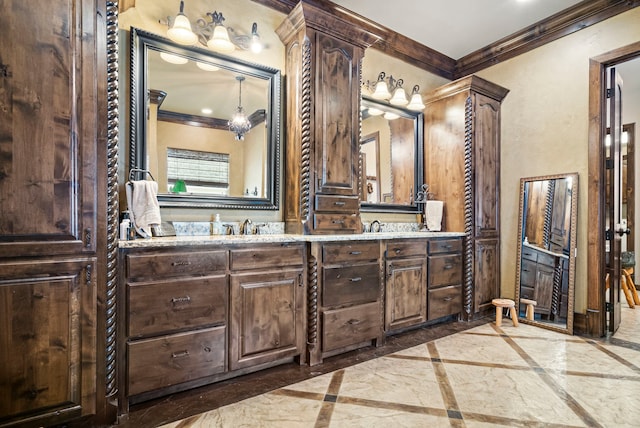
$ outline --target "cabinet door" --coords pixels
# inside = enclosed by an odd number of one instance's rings
[[[474,97],[475,107],[474,159],[475,173],[474,179],[475,187],[475,238],[496,238],[499,234],[499,195],[500,167],[499,163],[500,155],[500,102],[486,96],[475,93]]]
[[[534,299],[537,303],[535,310],[536,313],[550,314],[551,310],[551,306],[555,272],[553,267],[538,264],[537,267],[535,288],[534,289]]]
[[[500,277],[499,254],[499,240],[494,239],[490,240],[476,240],[474,255],[475,259],[474,270],[474,314],[492,308],[492,299],[500,297]]]
[[[427,320],[426,274],[427,270],[426,258],[418,258],[387,261],[386,267],[385,331],[392,330],[418,324]]]
[[[289,269],[284,268],[278,271],[255,271],[231,274],[230,342],[230,369],[234,370],[298,355],[304,350],[304,292],[302,278],[302,270],[293,268]]]
[[[0,263],[0,362],[0,424],[11,421],[18,415],[30,415],[34,421],[49,425],[82,415],[95,412],[96,372],[95,259],[74,259],[55,261],[30,261],[7,263]]]
[[[316,109],[316,153],[317,193],[357,196],[359,137],[359,106],[358,93],[360,59],[362,55],[362,49],[351,44],[317,31],[316,36],[317,45],[316,56],[318,71],[316,92],[317,96]]]
[[[96,156],[97,140],[96,66],[93,59],[96,55],[94,2],[75,0],[52,0],[29,5],[19,0],[3,1],[0,17],[0,49],[4,73],[0,82],[0,103],[2,110],[0,117],[0,189],[2,212],[0,219],[0,257],[93,253],[96,248],[96,229],[95,206],[97,198]]]

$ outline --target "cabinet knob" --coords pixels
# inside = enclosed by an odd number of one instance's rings
[[[359,255],[363,252],[359,251],[352,251],[348,254],[353,255]]]
[[[184,351],[176,352],[172,353],[172,358],[176,358],[189,357],[190,354],[189,354],[188,350],[182,350]]]
[[[344,206],[345,204],[345,202],[343,201],[338,201],[334,202],[334,205],[337,206]]]
[[[175,304],[186,303],[190,303],[191,298],[187,295],[188,296],[180,297],[175,297],[171,299],[171,303],[175,305]]]
[[[353,282],[358,282],[362,280],[362,278],[360,277],[353,277],[355,278],[351,278],[350,281]]]
[[[188,266],[192,263],[189,261],[176,261],[171,263],[172,266]]]

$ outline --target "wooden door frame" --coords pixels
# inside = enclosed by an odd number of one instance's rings
[[[605,218],[604,165],[605,161],[604,142],[606,127],[606,103],[604,87],[606,89],[606,68],[640,56],[640,41],[608,52],[590,59],[589,66],[589,118],[588,141],[588,173],[587,250],[587,301],[585,335],[599,337],[604,335],[606,331],[605,290],[605,241],[604,226]]]

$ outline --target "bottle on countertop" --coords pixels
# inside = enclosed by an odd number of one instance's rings
[[[131,223],[129,218],[125,218],[121,221],[119,230],[120,236],[120,240],[129,240],[130,238]]]
[[[212,234],[217,235],[219,235],[223,233],[223,226],[221,220],[220,215],[219,213],[215,215],[215,219],[213,223],[212,232]]]

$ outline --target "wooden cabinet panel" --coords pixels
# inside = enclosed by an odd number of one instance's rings
[[[427,317],[426,273],[427,269],[426,257],[395,260],[388,260],[386,264],[386,277],[385,318],[385,330],[387,331],[418,324],[426,321]],[[426,249],[424,241],[421,245]]]
[[[97,243],[96,203],[106,206],[97,178],[97,100],[96,76],[103,76],[107,72],[97,68],[95,2],[79,0],[54,0],[28,5],[18,0],[3,1],[0,28],[4,29],[0,38],[3,74],[0,84],[0,103],[2,110],[0,117],[0,178],[0,194],[2,198],[2,214],[0,218],[0,257],[69,255],[95,252]],[[48,18],[34,19],[35,15]]]
[[[431,320],[454,314],[460,313],[462,308],[462,285],[453,285],[435,289],[430,289],[428,292],[428,319]]]
[[[322,246],[322,259],[325,264],[335,264],[348,265],[354,262],[372,261],[380,259],[380,248],[378,242],[352,242],[350,243],[327,243]]]
[[[380,268],[378,263],[369,263],[367,264],[343,267],[323,268],[323,286],[322,302],[324,306],[328,306],[347,305],[375,301],[379,298],[380,292],[379,286],[380,276]]]
[[[177,330],[198,328],[206,325],[225,324],[227,311],[227,275],[212,276],[195,278],[183,278],[164,281],[128,283],[128,312],[129,316],[128,333],[129,337],[138,337],[163,333]]]
[[[302,265],[304,262],[304,245],[280,244],[282,245],[265,246],[236,249],[231,250],[230,257],[230,267],[232,270],[255,269],[265,268],[270,269],[279,266],[285,266]]]
[[[231,274],[230,341],[229,347],[230,361],[230,369],[234,370],[297,355],[303,352],[304,336],[304,292],[301,269],[283,269],[276,271],[262,271]]]
[[[34,421],[51,418],[57,421],[60,414],[70,417],[79,416],[81,410],[95,412],[95,363],[96,359],[95,274],[96,261],[92,258],[52,261],[30,261],[0,262],[0,362],[0,424],[25,413],[35,417]]]
[[[474,312],[478,313],[493,307],[491,300],[500,297],[500,267],[497,261],[499,258],[499,240],[479,240],[475,242],[475,248],[474,255],[475,259],[474,280]]]
[[[128,387],[128,394],[133,395],[220,373],[225,372],[226,340],[226,326],[221,326],[192,332],[182,333],[150,339],[138,340],[127,345]]]
[[[227,264],[227,251],[181,251],[180,252],[160,253],[130,254],[126,256],[127,273],[126,274],[129,278],[160,277],[169,277],[189,275],[200,275],[222,270],[225,271]]]
[[[361,229],[361,223],[359,217],[349,214],[340,214],[333,213],[329,214],[314,214],[313,221],[314,229],[318,232],[336,233],[338,232],[351,233],[356,230]]]
[[[463,240],[459,238],[454,239],[432,239],[428,241],[428,251],[430,255],[442,253],[455,253],[463,251]]]
[[[462,280],[462,257],[459,253],[452,255],[447,255],[429,256],[428,261],[429,283],[429,287],[433,287],[456,284],[461,284]]]
[[[377,302],[344,308],[329,310],[325,310],[323,314],[323,324],[322,329],[323,333],[322,348],[324,352],[342,348],[346,346],[363,342],[369,341],[373,338],[381,336],[382,327],[380,321],[380,304]]]

